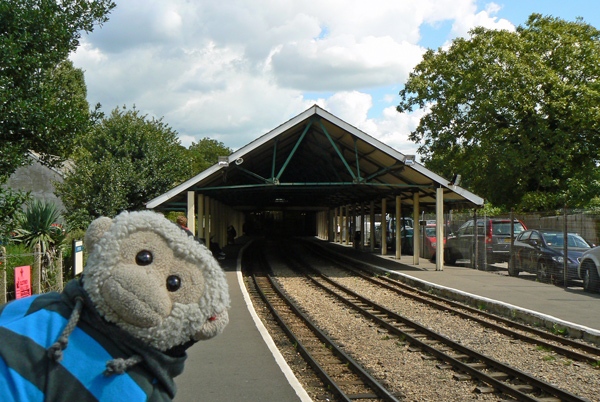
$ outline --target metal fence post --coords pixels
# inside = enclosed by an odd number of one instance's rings
[[[39,243],[37,243],[34,248],[34,263],[32,269],[32,279],[31,277],[32,285],[32,292],[31,290],[32,295],[41,293],[41,247]]]
[[[479,237],[477,223],[477,209],[474,209],[473,218],[474,226],[473,230],[474,248],[474,252],[471,254],[473,255],[471,263],[473,268],[478,269],[479,250],[479,246],[478,237]]]
[[[509,261],[508,263],[509,267],[508,268],[510,273],[510,266],[511,264],[516,265],[516,261],[513,260],[513,256],[514,234],[514,208],[511,208],[510,215],[510,235],[509,256]],[[513,268],[516,269],[516,267]]]
[[[4,247],[0,247],[0,304],[4,304],[7,302],[6,281],[6,271],[7,267],[6,248]]]
[[[567,219],[567,206],[565,203],[564,210],[564,231],[563,260],[563,276],[564,282],[563,286],[567,289],[568,280],[568,276],[567,272],[568,266],[568,260],[567,256],[568,248],[568,237],[567,232],[568,228]]]

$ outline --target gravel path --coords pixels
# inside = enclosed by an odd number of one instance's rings
[[[344,306],[310,286],[295,273],[288,269],[275,252],[270,252],[269,257],[273,270],[283,288],[300,306],[304,307],[316,324],[332,337],[336,338],[343,349],[370,371],[372,375],[389,386],[392,391],[402,395],[406,401],[459,401],[474,400],[497,401],[507,400],[506,396],[475,393],[475,382],[454,380],[455,371],[436,368],[438,360],[425,358],[421,352],[409,351],[409,345],[389,336],[386,331],[352,312]],[[585,363],[574,362],[553,353],[497,333],[478,324],[426,306],[383,289],[323,262],[309,257],[304,252],[303,257],[312,263],[319,263],[320,270],[343,285],[387,308],[467,346],[520,370],[533,374],[540,379],[558,386],[574,394],[592,401],[600,401],[600,371]]]

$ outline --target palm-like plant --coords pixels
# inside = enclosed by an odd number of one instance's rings
[[[60,246],[66,238],[66,234],[57,222],[61,215],[56,204],[42,200],[33,200],[28,203],[28,207],[24,215],[17,233],[16,241],[21,242],[30,248],[34,248],[35,244],[40,243],[41,251],[45,258],[48,265],[52,262]]]

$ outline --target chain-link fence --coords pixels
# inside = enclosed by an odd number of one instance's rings
[[[565,209],[560,211],[494,215],[490,216],[473,212],[463,213],[451,213],[444,216],[445,227],[444,234],[444,260],[446,264],[467,266],[482,270],[491,270],[515,276],[572,287],[583,287],[585,270],[579,271],[579,263],[583,253],[600,244],[600,215],[589,211]],[[432,258],[435,253],[437,242],[435,238],[435,215],[423,214],[419,232],[422,237],[421,257]]]

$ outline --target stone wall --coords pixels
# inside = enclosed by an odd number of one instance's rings
[[[7,185],[9,188],[26,192],[31,191],[32,198],[36,199],[40,199],[55,203],[61,211],[64,211],[64,206],[61,200],[56,196],[53,182],[63,182],[63,177],[57,170],[51,169],[43,165],[35,158],[31,165],[20,167],[8,180]]]

